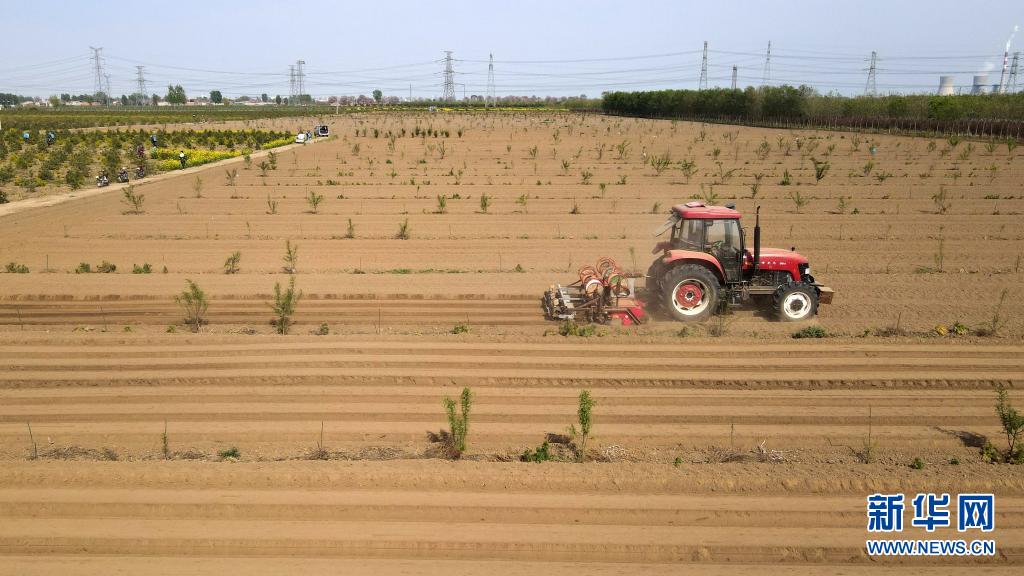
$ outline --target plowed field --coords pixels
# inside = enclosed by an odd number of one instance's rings
[[[1024,154],[1001,145],[876,135],[782,131],[571,115],[344,115],[331,123],[335,138],[280,153],[275,171],[235,162],[139,186],[144,214],[127,214],[118,189],[31,209],[8,204],[0,218],[0,261],[26,264],[30,273],[0,275],[0,574],[277,574],[303,571],[366,574],[679,574],[773,574],[1018,573],[1024,558],[1024,477],[1019,466],[984,463],[980,447],[1006,445],[994,408],[994,386],[1008,386],[1012,403],[1024,407],[1023,265]],[[653,231],[671,205],[701,194],[749,213],[760,204],[765,246],[796,247],[837,295],[815,321],[834,336],[822,341],[792,340],[794,327],[758,310],[739,309],[714,331],[657,318],[642,327],[601,327],[593,338],[563,337],[542,317],[538,296],[553,282],[570,283],[578,266],[611,255],[627,270],[646,271]],[[938,560],[869,558],[865,550],[865,496],[877,492],[995,492],[997,557]],[[596,399],[586,462],[520,463],[519,455],[549,439],[556,459],[568,459],[567,433],[583,388]],[[449,461],[438,439],[447,424],[440,400],[469,386],[475,393],[467,453]],[[293,277],[302,293],[291,335],[275,335],[269,305],[274,287]],[[209,295],[208,323],[193,335],[174,299],[189,278]],[[297,274],[283,274],[285,241],[298,246]],[[115,273],[74,273],[82,261],[95,268],[105,260],[118,266]],[[239,273],[224,274],[223,262],[234,250],[242,253]],[[961,538],[954,528],[929,535],[915,527],[905,537]],[[934,327],[958,322],[968,333],[939,336]],[[667,152],[672,165],[660,175],[648,161]],[[410,136],[416,128],[449,131],[449,137]],[[831,166],[817,184],[811,158]],[[234,187],[226,184],[227,168],[240,169]],[[688,177],[678,165],[686,159],[698,168]],[[304,198],[323,194],[316,214]],[[147,262],[153,273],[130,273]],[[395,237],[406,221],[410,238]]]

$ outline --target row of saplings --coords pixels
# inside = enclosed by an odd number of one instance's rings
[[[292,319],[297,304],[302,296],[302,292],[295,289],[295,280],[293,276],[289,281],[287,288],[283,288],[279,282],[275,283],[273,301],[269,304],[274,317],[271,322],[278,334],[287,334],[293,324]],[[188,279],[186,289],[174,297],[175,302],[181,307],[185,314],[185,322],[194,332],[198,332],[201,326],[207,323],[206,315],[209,304],[205,293],[196,283]],[[326,325],[322,325],[320,334],[326,334]],[[169,332],[174,331],[173,325],[167,328]]]
[[[594,403],[589,391],[583,389],[578,397],[577,423],[571,424],[567,429],[566,434],[547,434],[543,442],[534,449],[526,449],[519,458],[522,462],[568,461],[584,462],[586,458],[586,448],[592,425],[592,411]],[[435,435],[431,434],[431,440],[441,444],[444,456],[455,459],[459,459],[466,450],[473,396],[471,389],[464,387],[457,402],[449,397],[444,398],[443,403],[450,429]]]

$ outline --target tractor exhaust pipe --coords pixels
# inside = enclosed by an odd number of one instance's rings
[[[753,265],[753,270],[756,274],[759,270],[761,239],[761,232],[759,220],[759,216],[760,206],[757,206],[755,213],[754,242]]]

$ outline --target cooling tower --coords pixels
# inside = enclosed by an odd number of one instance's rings
[[[944,75],[939,77],[939,86],[937,94],[940,95],[954,95],[954,76],[948,75]]]
[[[988,74],[978,74],[973,77],[973,81],[971,93],[974,94],[983,94],[987,93],[989,88],[988,83]]]

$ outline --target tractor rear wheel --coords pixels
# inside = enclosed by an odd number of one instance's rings
[[[683,264],[668,271],[661,280],[662,298],[664,306],[676,320],[686,322],[696,322],[706,320],[716,311],[719,299],[719,282],[713,273],[703,266],[694,264]]]
[[[647,272],[645,283],[646,290],[651,294],[660,294],[661,290],[660,286],[660,282],[664,273],[664,267],[659,258],[654,261],[650,266]]]
[[[817,290],[811,285],[803,283],[791,283],[778,287],[773,296],[774,308],[780,319],[787,322],[795,322],[807,320],[815,316],[818,308],[818,297]]]

